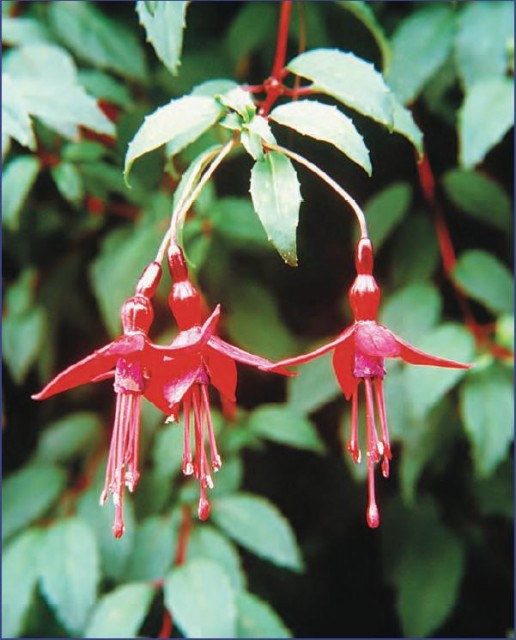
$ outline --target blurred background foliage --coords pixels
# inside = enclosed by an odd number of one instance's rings
[[[200,151],[218,140],[210,132],[168,162],[161,148],[135,163],[128,190],[121,175],[127,146],[147,114],[212,77],[254,84],[269,76],[275,49],[279,2],[192,2],[187,8],[182,61],[173,76],[146,41],[133,2],[2,2],[3,80],[2,116],[3,334],[3,636],[166,637],[172,611],[172,637],[422,637],[503,637],[513,632],[513,277],[513,2],[295,2],[287,60],[304,48],[325,47],[350,51],[374,64],[419,124],[436,181],[436,201],[425,200],[411,144],[358,114],[350,114],[371,150],[372,178],[331,147],[290,132],[276,132],[280,143],[309,157],[363,203],[376,251],[376,274],[383,291],[381,321],[420,348],[477,365],[469,372],[389,365],[385,386],[394,451],[391,479],[377,482],[383,522],[377,531],[366,528],[364,464],[355,467],[344,453],[350,415],[326,357],[304,366],[291,381],[240,367],[237,420],[230,423],[214,411],[224,466],[216,480],[211,521],[202,524],[195,518],[196,486],[180,476],[181,432],[147,403],[144,410],[142,442],[143,478],[127,508],[126,534],[120,541],[111,537],[112,506],[98,507],[113,411],[111,384],[88,385],[40,404],[29,399],[51,376],[119,333],[119,305],[130,294],[144,265],[152,259],[166,228],[177,180]],[[223,304],[222,334],[240,346],[273,359],[297,354],[336,335],[351,319],[345,295],[353,277],[354,222],[344,204],[308,171],[298,169],[303,200],[298,231],[298,268],[287,267],[269,243],[254,214],[248,192],[251,159],[242,153],[226,161],[196,203],[185,227],[186,252],[208,305]],[[168,281],[165,277],[156,299],[153,337],[164,345],[175,333],[166,304]],[[451,272],[443,268],[437,234],[444,219],[457,257]],[[185,521],[191,525],[186,561],[178,566],[176,548]]]

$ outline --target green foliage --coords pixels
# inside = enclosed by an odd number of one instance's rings
[[[285,638],[292,637],[290,632],[285,626],[281,620],[268,604],[253,594],[244,592],[237,595],[237,606],[238,616],[237,620],[238,632],[238,637],[253,638]]]

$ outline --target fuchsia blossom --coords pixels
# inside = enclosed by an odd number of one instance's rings
[[[193,475],[199,481],[200,491],[198,515],[201,520],[208,519],[210,508],[205,490],[213,487],[211,471],[216,472],[220,469],[222,462],[217,448],[211,414],[208,388],[211,383],[218,391],[223,402],[232,404],[236,401],[237,370],[235,362],[239,362],[264,370],[270,369],[274,364],[266,359],[247,352],[228,343],[217,336],[205,333],[207,339],[198,350],[190,352],[179,359],[165,356],[157,378],[150,385],[148,398],[168,413],[170,421],[177,421],[180,409],[184,411],[184,444],[182,470],[185,475]],[[190,342],[201,330],[201,301],[199,293],[190,281],[182,250],[173,243],[168,252],[168,262],[173,284],[168,303],[180,329],[179,333],[171,344],[171,348],[178,348]],[[206,438],[209,444],[210,457],[209,462],[205,447]],[[278,366],[278,373],[292,375]],[[194,453],[191,448],[191,434],[193,430]]]
[[[381,292],[373,275],[373,249],[369,239],[363,237],[357,244],[355,256],[357,275],[349,291],[348,296],[354,317],[354,323],[345,329],[335,340],[307,354],[283,360],[276,365],[281,367],[302,364],[333,350],[333,366],[337,380],[347,399],[352,401],[351,416],[351,433],[347,448],[356,464],[361,458],[358,437],[358,386],[362,380],[365,388],[366,406],[366,447],[368,474],[368,502],[366,516],[368,526],[375,528],[379,526],[380,518],[375,496],[374,475],[375,464],[380,461],[384,478],[389,476],[389,461],[392,456],[389,438],[383,388],[383,379],[385,375],[384,358],[399,358],[411,364],[467,369],[471,366],[425,353],[407,343],[377,321]],[[375,418],[375,404],[380,426],[380,437],[378,436]]]
[[[124,531],[123,510],[123,499],[125,486],[133,492],[139,479],[139,445],[141,396],[154,397],[152,382],[161,368],[164,357],[172,363],[175,358],[194,353],[213,331],[219,312],[218,307],[203,327],[185,337],[180,344],[168,347],[161,347],[152,343],[148,337],[148,331],[153,319],[153,312],[150,300],[158,285],[161,275],[161,266],[154,262],[147,267],[137,285],[135,295],[124,302],[121,312],[123,335],[60,373],[37,394],[31,396],[36,400],[43,400],[53,395],[88,382],[97,382],[114,376],[114,388],[116,396],[116,408],[104,489],[101,495],[101,504],[105,503],[110,493],[113,497],[115,516],[113,531],[116,538],[121,537]]]

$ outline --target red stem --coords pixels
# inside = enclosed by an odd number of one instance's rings
[[[186,559],[187,549],[192,526],[192,519],[191,510],[188,505],[182,505],[182,516],[176,550],[175,563],[176,566],[180,566],[184,564]]]

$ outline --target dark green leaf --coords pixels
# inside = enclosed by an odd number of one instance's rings
[[[96,414],[88,412],[76,412],[66,416],[48,426],[43,432],[39,439],[36,454],[38,459],[47,462],[64,462],[82,456],[100,440],[102,423]]]
[[[245,592],[237,594],[237,606],[238,616],[237,620],[238,630],[237,637],[244,638],[291,638],[292,634],[269,604],[251,593]]]
[[[125,576],[127,580],[154,580],[163,578],[172,565],[176,544],[178,523],[176,518],[157,516],[146,518],[137,528],[133,552]]]
[[[403,103],[411,103],[417,96],[425,84],[444,62],[448,56],[452,46],[455,33],[455,13],[452,7],[445,5],[440,4],[432,6],[428,6],[411,14],[408,18],[402,21],[391,39],[392,54],[385,77],[388,83]]]
[[[72,164],[68,162],[62,162],[51,169],[51,173],[58,189],[62,196],[73,205],[79,205],[84,196],[84,190],[82,178],[78,169]]]
[[[427,366],[407,365],[405,376],[408,393],[407,402],[416,417],[423,417],[465,374],[467,370]],[[474,354],[474,341],[472,336],[466,329],[459,325],[449,323],[425,333],[417,342],[417,347],[428,353],[464,363],[470,363]]]
[[[2,488],[2,539],[6,538],[44,514],[57,498],[65,485],[65,476],[61,470],[51,465],[29,465],[9,476],[4,480]]]
[[[241,493],[219,499],[213,502],[212,509],[212,517],[215,523],[219,526],[232,538],[251,552],[279,566],[298,571],[302,570],[303,564],[299,549],[292,530],[288,522],[276,507],[266,499],[254,495]]]
[[[514,124],[514,82],[506,78],[489,78],[478,82],[469,89],[459,114],[459,159],[462,166],[468,168],[475,166],[483,160],[492,147],[498,144]]]
[[[505,76],[509,68],[510,42],[514,37],[514,6],[512,2],[494,1],[487,3],[482,2],[466,4],[459,14],[455,53],[457,65],[465,86],[467,90],[480,80],[499,78]]]
[[[365,204],[364,211],[366,217],[371,239],[376,252],[407,213],[411,202],[412,192],[408,184],[399,182],[392,184],[378,193]]]
[[[183,445],[183,427],[181,424],[173,423],[162,426],[157,433],[153,450],[153,458],[155,466],[155,472],[165,482],[170,481],[174,475],[180,471],[182,463]]]
[[[442,302],[438,292],[432,285],[423,283],[414,283],[398,291],[387,299],[383,306],[380,318],[381,322],[398,335],[409,342],[415,342],[437,323],[441,313]]]
[[[350,107],[392,129],[393,120],[389,89],[385,84],[381,74],[374,69],[373,65],[349,52],[343,52],[336,49],[318,49],[302,53],[287,64],[287,69],[297,75],[307,78],[313,82],[313,88],[334,97]]]
[[[277,152],[271,151],[266,154],[264,159],[255,163],[251,173],[251,196],[255,210],[260,219],[269,239],[287,263],[292,266],[297,265],[296,234],[299,216],[299,210],[302,199],[296,172],[292,164],[288,158]]]
[[[472,455],[477,476],[483,478],[490,476],[507,455],[509,447],[514,437],[514,393],[512,375],[500,365],[494,364],[478,371],[473,371],[461,387],[461,406],[465,429],[472,447]]]
[[[22,145],[34,151],[36,144],[28,107],[25,103],[22,91],[17,88],[16,82],[11,76],[6,73],[2,73],[2,157],[6,150],[5,141],[10,137],[14,138]]]
[[[69,163],[94,162],[101,159],[106,153],[106,149],[102,144],[95,142],[86,140],[76,143],[70,143],[64,146],[62,150],[62,161]]]
[[[94,610],[85,632],[85,638],[123,638],[138,637],[138,632],[148,612],[154,593],[153,587],[149,584],[141,583],[125,584],[113,590],[99,600]]]
[[[148,9],[147,3],[140,0],[136,4],[136,11],[139,17],[140,24],[145,28],[147,39],[152,45],[158,57],[173,75],[177,75],[181,55],[183,39],[183,32],[185,25],[185,17],[187,2],[183,0],[174,2],[160,1],[153,2],[152,12]]]
[[[370,175],[372,171],[368,150],[361,136],[356,129],[351,119],[346,116],[334,107],[312,100],[301,100],[278,106],[271,112],[269,118],[281,124],[291,128],[301,134],[330,143],[360,166]]]
[[[327,403],[339,396],[342,392],[336,379],[332,364],[332,352],[303,365],[299,371],[298,376],[288,379],[287,391],[288,405],[302,414],[308,414],[319,409]]]
[[[226,53],[235,64],[244,59],[254,50],[267,41],[272,41],[271,34],[275,33],[278,15],[277,9],[272,3],[264,2],[256,3],[252,2],[243,4],[236,18],[231,22],[225,44]]]
[[[512,313],[514,309],[513,290],[513,278],[508,268],[492,255],[482,250],[470,250],[465,252],[460,256],[453,273],[455,279],[470,297],[482,303],[494,313]]]
[[[14,158],[4,166],[2,174],[2,224],[12,230],[18,230],[20,215],[26,200],[37,178],[40,168],[39,160],[35,157],[26,155],[22,155]]]
[[[51,25],[59,37],[77,57],[99,68],[112,70],[126,77],[144,80],[146,76],[146,67],[143,52],[134,34],[117,21],[109,19],[104,13],[98,10],[95,4],[78,1],[52,3],[49,7],[49,17]]]
[[[315,427],[312,422],[292,407],[271,404],[260,406],[251,413],[248,422],[248,428],[257,435],[277,443],[321,453],[325,451],[324,445]]]
[[[42,592],[54,610],[59,620],[71,631],[81,636],[89,615],[96,598],[97,588],[100,576],[97,544],[91,529],[79,518],[68,518],[56,522],[48,531],[40,548],[39,561]]]
[[[497,183],[488,177],[478,172],[458,169],[454,169],[446,173],[443,179],[444,186],[449,197],[459,209],[495,228],[505,231],[512,230],[513,214],[512,205],[509,197]]]
[[[509,456],[496,470],[490,477],[475,480],[473,486],[478,505],[483,515],[488,516],[502,516],[514,521],[514,468],[512,458]]]
[[[234,242],[240,246],[245,246],[249,251],[249,244],[256,246],[265,247],[269,246],[266,235],[262,226],[256,216],[250,199],[246,198],[227,197],[215,201],[210,209],[210,217],[215,230],[225,238]]]
[[[39,307],[35,307],[22,314],[12,314],[5,317],[2,326],[2,355],[15,381],[21,383],[26,377],[30,368],[36,361],[45,336],[46,321],[44,311]]]
[[[205,558],[200,558],[188,562],[183,566],[172,571],[166,579],[164,593],[166,607],[170,610],[175,621],[187,637],[202,638],[228,638],[235,637],[236,627],[236,596],[230,580],[218,563]]]
[[[420,213],[415,213],[406,218],[403,222],[393,242],[393,254],[397,257],[391,267],[394,280],[398,286],[415,281],[429,279],[435,271],[439,263],[439,250],[433,225],[428,216]]]
[[[38,554],[41,543],[42,533],[36,529],[28,529],[15,539],[2,552],[2,636],[7,637],[23,637],[24,621],[31,602],[38,577]]]
[[[169,154],[176,154],[195,140],[205,131],[216,122],[223,112],[220,105],[214,98],[206,96],[184,96],[181,98],[171,101],[166,105],[161,107],[145,118],[144,122],[130,143],[126,154],[124,172],[126,179],[134,161],[141,156],[167,143]]]
[[[105,100],[124,109],[128,109],[132,103],[132,99],[131,94],[127,86],[119,82],[113,77],[100,71],[80,69],[78,73],[79,82],[85,89],[90,94],[96,98]]]
[[[220,565],[230,580],[233,587],[236,592],[240,592],[245,588],[246,580],[241,564],[240,558],[237,550],[233,544],[223,535],[214,528],[206,524],[203,524],[194,528],[188,541],[187,554],[187,563],[198,558],[205,558],[214,561]]]

